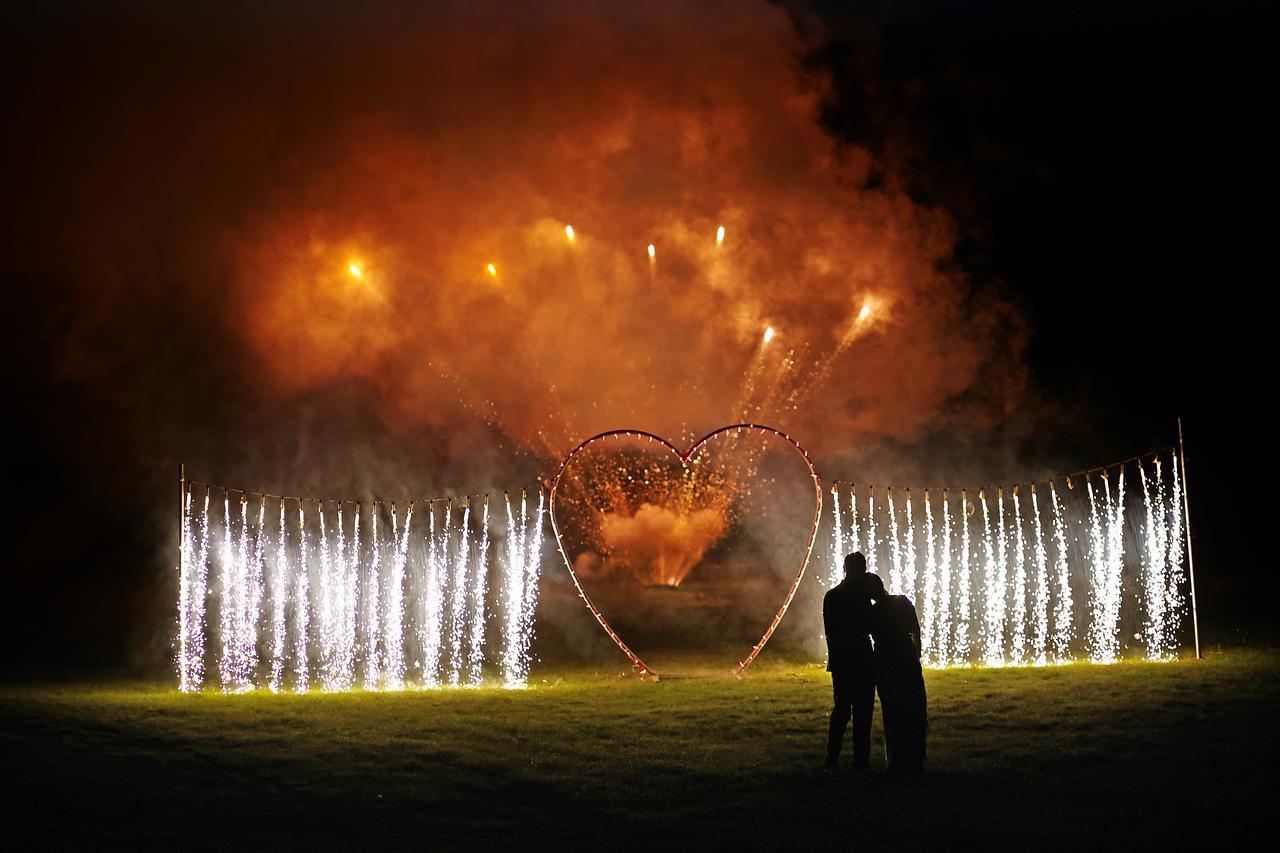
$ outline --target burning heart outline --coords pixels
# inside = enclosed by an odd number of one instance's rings
[[[622,652],[629,658],[641,677],[660,675],[641,660],[610,625],[602,613],[585,591],[564,549],[555,511],[558,486],[566,468],[577,454],[596,442],[611,438],[644,438],[659,444],[670,450],[684,466],[698,449],[720,435],[733,431],[754,430],[765,435],[773,435],[786,441],[803,459],[814,482],[815,494],[815,507],[812,526],[801,562],[785,598],[768,626],[745,660],[739,662],[733,673],[741,673],[756,658],[780,623],[795,596],[811,556],[821,518],[823,496],[820,476],[806,450],[787,434],[773,427],[751,423],[739,423],[721,427],[708,433],[696,441],[685,451],[681,451],[665,438],[643,430],[616,429],[600,433],[579,443],[564,459],[558,469],[549,491],[549,515],[558,550],[580,597],[596,620]]]

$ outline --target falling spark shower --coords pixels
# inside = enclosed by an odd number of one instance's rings
[[[843,576],[839,564],[847,551],[863,550],[869,566],[888,565],[887,587],[914,600],[920,613],[923,660],[930,665],[1043,665],[1083,659],[1109,664],[1133,655],[1161,661],[1176,658],[1184,608],[1184,526],[1181,482],[1176,454],[1168,449],[1127,462],[1042,483],[978,489],[976,503],[966,490],[932,488],[920,491],[882,487],[886,499],[878,514],[874,486],[834,483],[830,583]],[[1136,467],[1142,502],[1129,501],[1125,487]],[[887,522],[888,537],[877,541],[873,531]],[[861,509],[856,497],[861,489],[869,496]],[[953,491],[961,492],[958,508],[950,498]]]
[[[183,487],[176,666],[181,690],[191,692],[210,685],[205,673],[215,672],[218,687],[235,694],[259,688],[304,692],[317,683],[324,691],[345,691],[359,685],[372,690],[398,690],[410,686],[481,686],[488,679],[510,689],[526,685],[542,550],[543,499],[532,514],[522,493],[518,514],[508,504],[504,523],[490,514],[488,495],[395,504],[267,496],[190,483]],[[489,632],[489,618],[497,619],[501,631]],[[211,504],[210,494],[220,492],[223,500]],[[491,542],[501,543],[490,555]]]

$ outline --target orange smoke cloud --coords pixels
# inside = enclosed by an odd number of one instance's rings
[[[1001,417],[1021,390],[1021,331],[1007,305],[975,300],[966,281],[944,270],[955,240],[946,215],[914,203],[889,181],[870,184],[872,164],[865,151],[837,144],[818,124],[824,81],[801,68],[802,45],[783,11],[764,2],[627,7],[572,3],[496,28],[482,13],[445,10],[372,60],[371,86],[392,70],[412,89],[412,110],[351,115],[311,157],[309,168],[236,229],[232,303],[245,339],[275,385],[289,392],[354,378],[373,386],[384,418],[401,425],[444,423],[468,411],[537,450],[556,456],[583,435],[619,426],[639,426],[676,437],[748,416],[799,430],[811,424],[840,442],[861,436],[911,438],[931,426]]]
[[[634,579],[644,583],[678,586],[700,561],[710,547],[722,538],[727,528],[726,511],[718,508],[706,508],[685,512],[679,512],[644,502],[631,517],[607,511],[600,517],[600,535],[609,552],[609,560],[613,565],[628,568]]]

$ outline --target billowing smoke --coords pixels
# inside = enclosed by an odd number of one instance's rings
[[[963,280],[943,270],[954,243],[947,216],[912,202],[890,183],[871,186],[873,164],[863,151],[837,145],[817,124],[824,82],[801,67],[803,49],[782,9],[760,3],[629,6],[566,4],[500,30],[482,12],[447,10],[370,60],[367,86],[392,86],[404,94],[403,108],[351,116],[315,145],[310,166],[238,224],[228,259],[232,281],[227,303],[244,342],[262,362],[267,379],[287,393],[354,378],[375,388],[382,415],[394,423],[441,423],[462,410],[553,458],[584,434],[634,424],[670,435],[690,434],[743,416],[820,426],[825,435],[915,437],[982,381],[966,416],[997,417],[1019,380],[1015,357],[1020,338],[1000,338],[1005,306],[974,302]]]
[[[154,412],[213,383],[246,388],[270,401],[356,388],[394,433],[429,427],[450,435],[488,424],[539,455],[555,458],[585,434],[627,424],[679,437],[746,416],[781,423],[818,451],[875,438],[911,439],[943,428],[977,429],[1004,418],[1023,388],[1021,328],[1008,304],[976,293],[949,265],[955,236],[946,214],[914,202],[859,148],[838,144],[818,124],[826,81],[804,65],[805,48],[783,9],[762,3],[563,4],[433,4],[339,24],[322,13],[315,29],[265,15],[153,31],[121,25],[119,37],[84,46],[80,63],[107,71],[78,76],[67,97],[81,128],[39,191],[76,200],[55,229],[33,215],[27,255],[71,286],[80,304],[59,352],[65,373],[107,389],[164,431]]]
[[[632,578],[644,583],[678,586],[703,557],[707,550],[723,536],[728,525],[725,511],[715,508],[704,508],[685,513],[643,502],[632,516],[605,512],[600,522],[601,537],[610,550],[610,563],[630,573]]]
[[[395,498],[527,484],[582,437],[614,427],[642,427],[679,441],[744,417],[783,427],[828,457],[888,440],[896,445],[941,432],[974,432],[1006,419],[1024,392],[1023,327],[1010,305],[976,289],[951,264],[955,238],[947,213],[913,201],[866,151],[836,142],[818,122],[827,87],[783,8],[764,3],[463,3],[388,5],[357,18],[323,6],[179,15],[109,11],[78,26],[54,15],[37,41],[51,58],[42,86],[13,88],[6,161],[22,165],[10,178],[5,251],[37,318],[14,347],[37,341],[60,388],[79,394],[45,440],[73,447],[82,491],[127,495],[126,517],[140,501],[153,531],[171,529],[170,461],[185,459],[198,477],[293,494]],[[170,577],[171,543],[156,535],[154,576]],[[118,605],[131,622],[164,625],[163,618],[138,618],[133,600]],[[165,590],[153,610],[166,615],[172,599]],[[690,522],[695,539],[714,525]]]

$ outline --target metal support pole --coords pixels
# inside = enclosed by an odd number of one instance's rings
[[[1180,465],[1181,465],[1184,526],[1187,550],[1195,652],[1197,660],[1202,658],[1198,624],[1198,614],[1191,531],[1191,524],[1189,512],[1188,480],[1185,456],[1185,450],[1181,418],[1177,417]]]
[[[185,465],[181,462],[179,466],[180,494],[180,521],[179,530],[180,534],[179,549],[179,573],[180,583],[185,571],[183,548],[182,533],[185,528],[186,516],[186,492]]]

